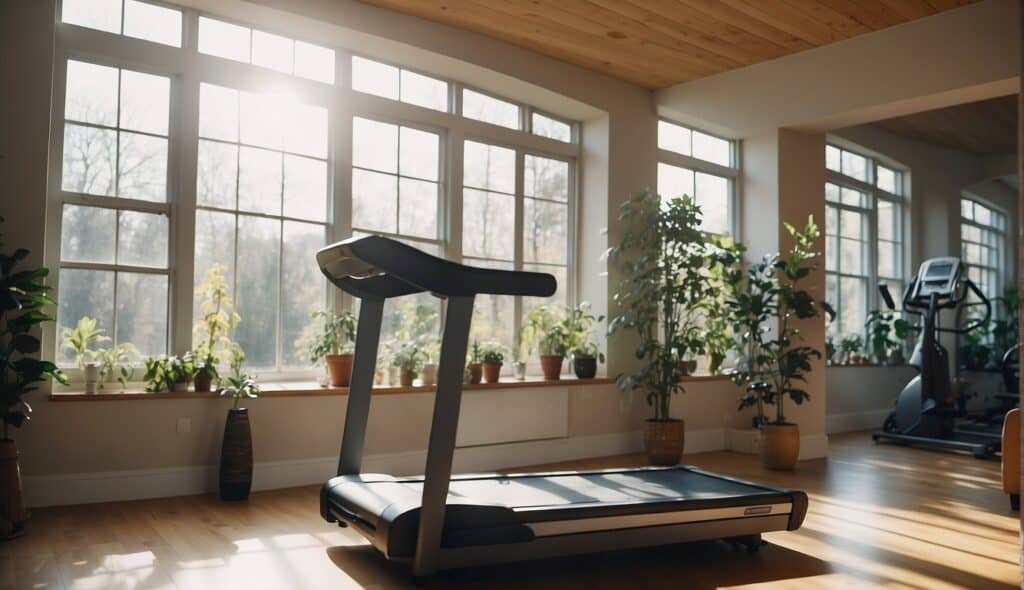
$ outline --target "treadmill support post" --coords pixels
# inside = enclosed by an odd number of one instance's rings
[[[384,300],[363,298],[360,302],[360,308],[351,378],[342,440],[339,458],[338,475],[356,475],[360,473],[368,421],[382,319]]]
[[[453,461],[459,417],[465,360],[474,300],[474,296],[465,296],[452,296],[447,301],[438,372],[438,376],[425,470],[418,533],[413,564],[413,574],[417,576],[433,575],[438,570],[446,506]]]

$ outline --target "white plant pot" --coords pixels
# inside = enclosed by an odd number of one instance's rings
[[[420,377],[422,385],[428,387],[435,385],[437,372],[437,364],[425,364],[420,372]]]
[[[85,383],[97,384],[100,380],[100,365],[92,363],[86,363],[83,368],[83,375]]]
[[[524,381],[526,376],[526,363],[522,361],[513,361],[513,370],[514,378],[520,381]]]

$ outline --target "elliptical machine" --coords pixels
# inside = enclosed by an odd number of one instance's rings
[[[905,312],[923,318],[919,338],[909,364],[920,371],[904,388],[897,399],[895,410],[886,418],[882,431],[873,434],[873,440],[893,442],[949,450],[969,451],[979,458],[985,458],[1000,450],[1002,441],[997,433],[958,431],[955,425],[959,410],[951,384],[949,372],[949,354],[937,339],[940,333],[966,334],[988,323],[991,313],[991,304],[982,292],[965,274],[962,262],[955,257],[939,257],[924,261],[904,293],[902,307]],[[983,317],[972,320],[962,327],[943,328],[939,324],[939,314],[944,309],[959,309],[983,306]],[[895,311],[895,302],[884,284],[879,290],[887,306]],[[979,301],[970,302],[966,300],[969,293],[973,293]]]

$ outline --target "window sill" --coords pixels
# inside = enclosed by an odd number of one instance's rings
[[[202,399],[219,397],[217,393],[197,392],[192,391],[152,393],[129,389],[127,392],[86,394],[82,392],[70,391],[50,394],[49,400],[59,402],[102,401]],[[525,381],[505,380],[494,383],[467,384],[463,386],[464,391],[480,391],[561,386],[569,387],[591,385],[612,384],[616,381],[612,378],[577,379],[573,376],[558,380],[546,380],[541,377],[527,377]],[[343,396],[348,394],[348,387],[321,387],[313,382],[282,382],[261,384],[261,396],[270,398],[291,397]],[[408,387],[379,386],[374,388],[373,395],[419,394],[435,392],[435,386],[415,386]]]

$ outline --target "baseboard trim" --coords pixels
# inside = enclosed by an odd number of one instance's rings
[[[826,432],[830,434],[881,429],[886,418],[892,410],[891,408],[879,409],[853,413],[826,415]]]

